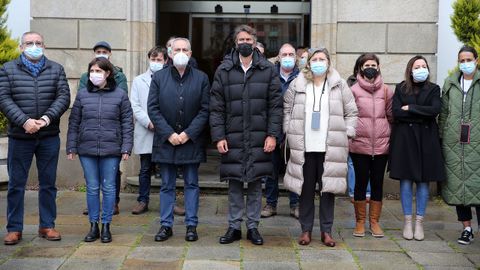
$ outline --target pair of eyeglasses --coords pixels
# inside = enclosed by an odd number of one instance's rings
[[[32,47],[34,45],[38,47],[43,46],[43,42],[35,41],[36,42],[30,41],[26,42],[24,42],[24,46],[25,45],[28,47]]]

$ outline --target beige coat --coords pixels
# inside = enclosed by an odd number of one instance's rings
[[[352,93],[347,84],[340,76],[338,72],[330,67],[327,80],[330,87],[329,104],[329,116],[324,167],[324,172],[322,178],[322,192],[330,192],[336,194],[344,194],[347,186],[346,182],[348,150],[348,137],[354,137],[358,111]],[[290,85],[284,96],[284,114],[283,127],[286,134],[287,145],[290,147],[290,158],[287,165],[287,169],[284,178],[284,186],[291,191],[301,195],[303,180],[303,170],[305,147],[304,135],[305,127],[305,104],[307,84],[311,83],[305,78],[302,72],[298,76]]]

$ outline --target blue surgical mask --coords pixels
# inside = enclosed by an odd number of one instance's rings
[[[30,58],[36,60],[40,59],[43,55],[43,49],[42,47],[38,47],[35,45],[33,45],[33,46],[25,48],[24,53]]]
[[[163,64],[162,63],[150,61],[149,66],[151,71],[154,72],[161,70],[163,68]]]
[[[475,70],[476,66],[476,62],[474,61],[470,61],[472,62],[467,62],[461,63],[459,64],[459,68],[463,73],[468,75],[472,74]]]
[[[326,61],[318,61],[310,64],[311,70],[314,76],[320,76],[326,73],[326,72],[328,68]]]
[[[282,57],[280,63],[283,68],[289,70],[293,69],[295,65],[295,61],[293,57],[284,57],[283,59]]]
[[[172,47],[168,47],[167,50],[168,57],[169,56],[171,56],[172,52]]]
[[[427,68],[417,68],[419,69],[412,70],[412,76],[415,82],[423,82],[428,78],[429,74],[429,72]]]
[[[95,57],[98,58],[104,58],[108,60],[109,59],[109,55],[107,54],[96,54]]]

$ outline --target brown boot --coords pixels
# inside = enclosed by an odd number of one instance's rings
[[[113,215],[119,215],[120,211],[119,213],[119,204],[117,203],[116,205],[115,203]]]
[[[137,215],[144,213],[148,211],[148,204],[144,202],[138,202],[138,203],[132,210],[132,214]]]
[[[321,233],[321,240],[324,245],[330,247],[335,247],[336,243],[332,237],[330,233],[322,232]]]
[[[9,232],[5,235],[4,240],[4,244],[7,245],[14,245],[18,243],[22,238],[22,232]]]
[[[365,235],[365,230],[366,210],[366,202],[365,200],[363,201],[354,201],[354,205],[356,222],[356,226],[353,232],[353,235],[357,237],[364,237]]]
[[[38,232],[38,236],[47,240],[52,241],[57,241],[61,240],[61,236],[60,233],[53,228],[39,228]]]
[[[307,232],[302,232],[301,236],[299,238],[298,243],[301,245],[309,245],[311,241],[311,231],[305,231]]]
[[[379,238],[384,237],[384,233],[379,224],[379,219],[381,214],[382,206],[382,202],[380,201],[375,201],[371,200],[370,202],[369,211],[369,215],[370,229],[372,236],[377,237]]]
[[[180,216],[185,216],[185,209],[182,207],[175,205],[174,208],[174,214]]]

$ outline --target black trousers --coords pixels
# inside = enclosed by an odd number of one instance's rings
[[[354,166],[355,174],[355,178],[354,199],[357,201],[361,201],[366,200],[366,192],[369,180],[371,187],[371,200],[376,201],[382,201],[383,197],[383,183],[385,172],[386,165],[388,160],[388,155],[377,155],[373,156],[369,155],[350,153],[351,158]]]
[[[458,221],[468,221],[472,220],[472,207],[470,206],[456,206],[456,210],[458,219]],[[475,206],[477,216],[477,220],[480,227],[480,206]]]
[[[299,219],[301,226],[303,232],[312,231],[314,223],[315,201],[314,202],[316,185],[319,184],[320,190],[322,186],[322,176],[324,169],[325,152],[305,152],[305,162],[303,166],[304,182],[302,188],[302,193],[299,202]],[[334,213],[335,197],[333,193],[321,193],[320,197],[319,216],[321,232],[331,233],[332,225],[333,225]]]

